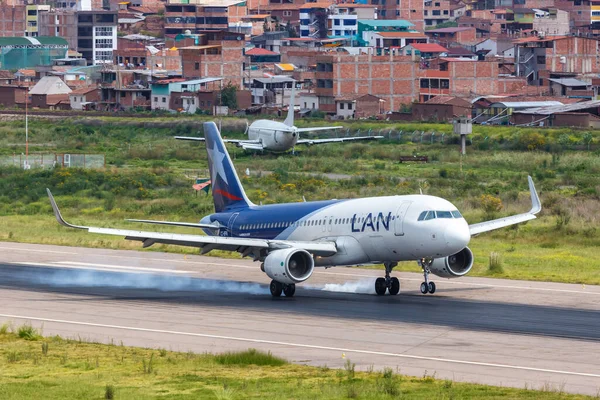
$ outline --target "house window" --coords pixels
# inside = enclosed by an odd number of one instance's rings
[[[290,11],[283,11],[283,16],[287,16],[288,17],[292,15],[292,12]]]
[[[199,70],[200,64],[199,62],[195,62],[194,67],[195,70]]]
[[[120,92],[120,97],[122,98],[126,97],[126,93],[124,92]]]
[[[207,103],[207,107],[211,107],[211,101],[207,101],[206,105]]]
[[[344,110],[344,103],[342,103],[344,102],[340,103],[340,110]]]
[[[338,19],[334,19],[334,25],[340,25],[340,20]]]
[[[204,107],[205,103],[204,101],[200,101],[200,106],[203,107]]]
[[[113,27],[95,27],[95,36],[113,36]]]
[[[162,102],[165,103],[166,103],[166,98],[164,97],[162,97]]]
[[[158,97],[154,97],[154,101],[157,102],[158,102]]]
[[[348,103],[348,110],[352,110],[353,108],[353,107],[352,103]]]

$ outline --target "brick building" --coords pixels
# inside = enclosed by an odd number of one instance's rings
[[[451,6],[450,0],[425,0],[423,13],[424,23],[425,27],[435,26],[441,23],[448,22],[451,18],[450,12]]]
[[[335,54],[335,55],[323,54],[316,57],[317,64],[315,93],[318,97],[319,109],[324,112],[332,114],[337,113],[335,99],[339,97],[354,98],[358,96],[370,94],[381,98],[384,102],[383,110],[396,110],[401,104],[412,102],[417,96],[418,92],[417,83],[418,73],[417,62],[411,57],[391,55],[387,56]]]
[[[517,76],[526,78],[529,83],[539,84],[540,75],[544,71],[577,74],[583,76],[595,76],[600,69],[600,52],[599,39],[593,38],[570,36],[561,37],[535,37],[523,38],[515,40],[515,71]]]
[[[437,42],[444,46],[461,45],[465,45],[472,44],[478,41],[475,27],[446,27],[448,28],[443,28],[427,30],[424,32],[430,39],[430,41]]]
[[[210,77],[222,77],[225,84],[230,82],[240,88],[244,88],[244,68],[245,58],[243,53],[244,43],[243,38],[238,33],[223,31],[205,32],[198,36],[197,44],[180,48],[182,63],[182,73],[184,78],[191,79]]]

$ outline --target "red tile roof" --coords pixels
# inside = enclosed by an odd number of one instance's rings
[[[276,56],[280,54],[266,49],[260,48],[255,47],[245,52],[245,55],[250,56]]]
[[[432,43],[418,43],[414,44],[410,44],[410,46],[419,51],[423,53],[423,52],[428,53],[438,53],[447,52],[446,48],[438,44]]]

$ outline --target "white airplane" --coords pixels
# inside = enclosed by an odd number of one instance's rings
[[[340,126],[323,127],[301,128],[294,126],[294,89],[292,89],[291,99],[286,119],[282,122],[263,119],[255,121],[247,127],[246,132],[248,136],[248,140],[223,139],[224,142],[233,143],[245,150],[279,152],[285,152],[289,150],[294,149],[297,144],[310,145],[329,143],[353,141],[372,140],[382,139],[384,136],[365,136],[322,139],[300,139],[300,134],[306,132],[311,132],[344,128]],[[205,141],[204,137],[190,137],[176,136],[175,138],[180,140]]]
[[[375,291],[379,296],[389,292],[393,296],[400,292],[399,279],[389,276],[399,261],[416,260],[423,270],[424,280],[420,287],[422,294],[434,293],[437,285],[429,279],[430,272],[445,279],[465,276],[473,267],[473,254],[467,246],[474,235],[534,219],[536,214],[541,211],[541,204],[531,177],[528,178],[532,207],[529,212],[471,225],[467,223],[453,204],[442,198],[425,195],[410,195],[278,204],[257,206],[247,198],[216,125],[208,121],[204,127],[212,184],[215,213],[206,216],[196,223],[138,220],[131,221],[199,228],[207,235],[165,233],[71,225],[64,220],[50,191],[48,193],[57,220],[62,225],[95,233],[123,236],[127,239],[141,241],[144,248],[159,243],[198,247],[203,255],[215,249],[237,252],[261,262],[261,269],[271,278],[270,291],[273,297],[294,296],[296,284],[308,280],[316,267],[351,266],[382,263],[385,267],[385,277],[375,280]]]

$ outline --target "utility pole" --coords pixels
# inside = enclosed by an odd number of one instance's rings
[[[26,143],[26,156],[24,165],[24,169],[27,170],[29,169],[28,154],[28,110],[29,92],[29,88],[27,85],[26,89],[25,108],[26,108],[25,119],[25,123]]]

